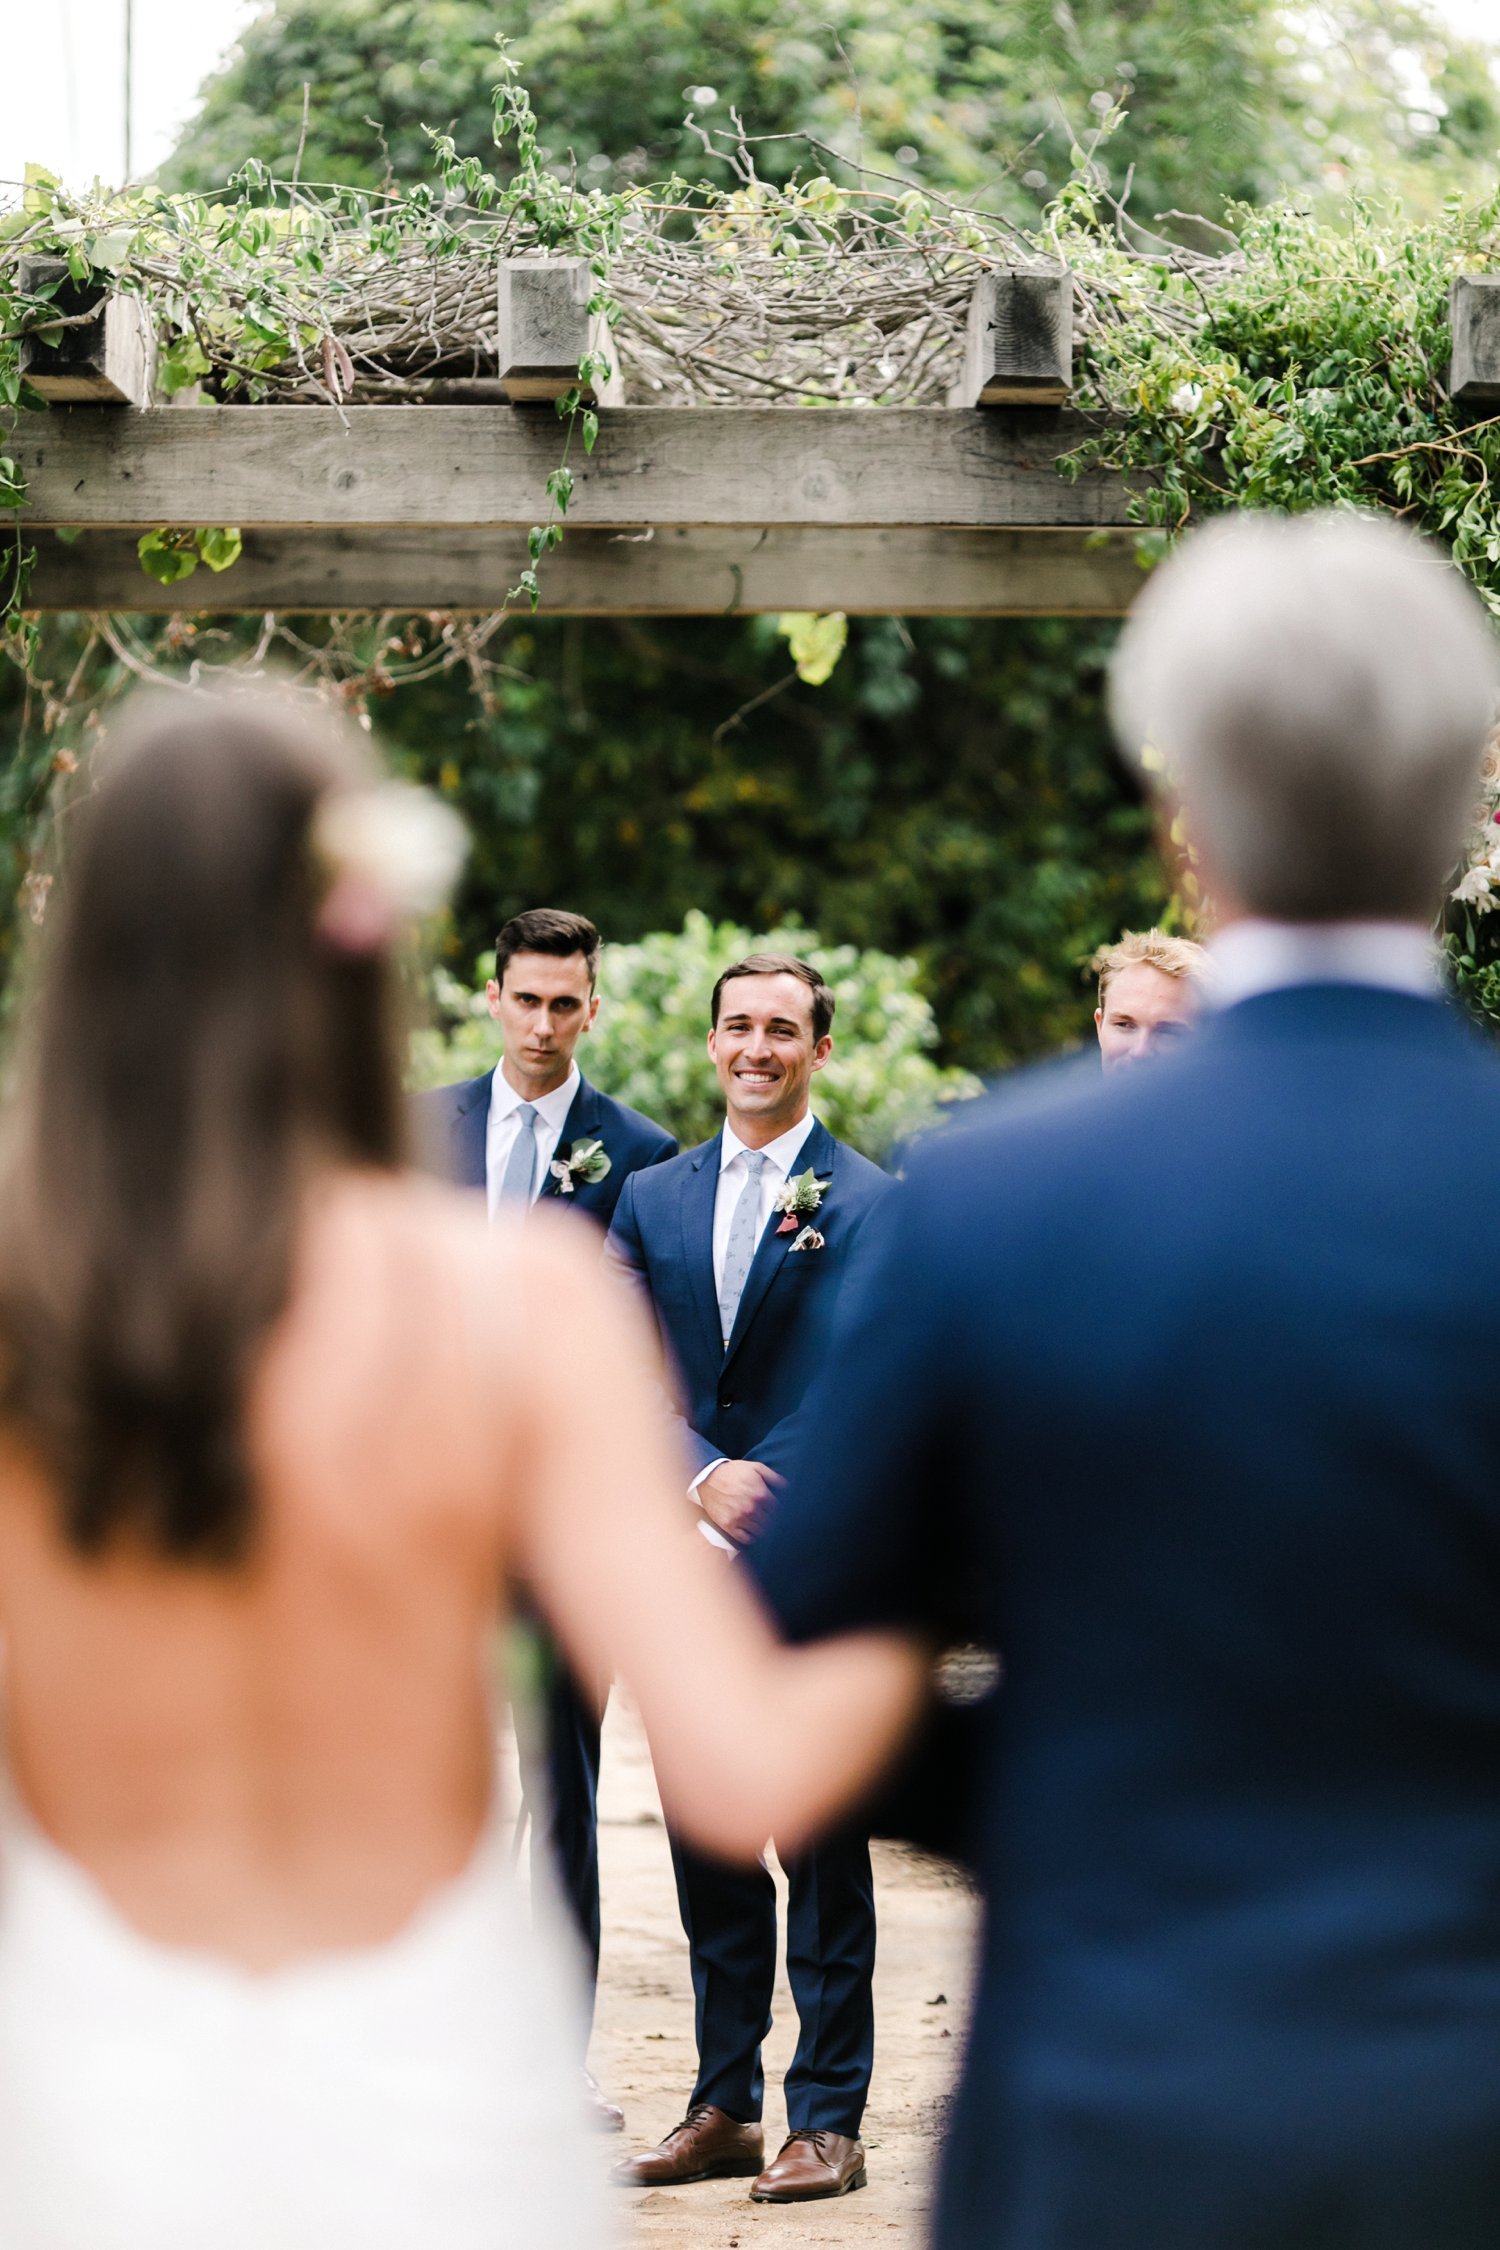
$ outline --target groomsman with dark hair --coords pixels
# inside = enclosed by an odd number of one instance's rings
[[[790,956],[756,953],[725,971],[713,990],[709,1041],[727,1111],[724,1129],[700,1147],[628,1179],[616,1210],[609,1251],[646,1292],[680,1383],[684,1452],[704,1535],[731,1554],[756,1536],[796,1453],[805,1396],[822,1362],[835,1305],[855,1261],[867,1217],[892,1186],[884,1172],[830,1135],[809,1110],[810,1082],[830,1057],[834,997],[811,964]],[[864,1833],[842,1833],[789,1862],[788,1971],[800,2022],[798,2048],[784,2085],[789,2136],[771,2166],[764,2166],[762,2042],[769,2028],[777,1944],[775,1888],[766,1867],[730,1868],[671,1840],[680,1907],[691,1956],[699,2066],[686,2117],[657,2147],[616,2167],[620,2184],[646,2186],[755,2174],[754,2199],[780,2202],[832,2197],[864,2184],[866,2159],[859,2135],[873,2059],[874,1904],[868,1843]]]
[[[490,1014],[503,1027],[504,1053],[492,1070],[421,1097],[443,1167],[457,1183],[486,1191],[492,1216],[509,1202],[522,1208],[548,1197],[607,1232],[622,1190],[633,1173],[674,1156],[677,1142],[655,1122],[594,1088],[580,1072],[574,1051],[597,1017],[601,938],[593,922],[581,915],[540,907],[514,916],[500,931],[487,997]],[[548,1642],[545,1774],[525,1773],[535,1843],[548,1851],[596,1978],[600,1945],[597,1803],[601,1719],[609,1683],[580,1684]],[[623,2113],[587,2081],[600,2121],[609,2131],[623,2128]]]

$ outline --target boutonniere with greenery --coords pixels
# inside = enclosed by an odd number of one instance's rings
[[[559,1183],[558,1192],[564,1195],[573,1194],[578,1183],[595,1184],[607,1177],[612,1168],[612,1161],[598,1139],[563,1145],[549,1166],[550,1173]]]
[[[823,1180],[808,1164],[806,1172],[797,1172],[782,1188],[778,1188],[772,1210],[779,1210],[784,1216],[775,1232],[779,1235],[794,1235],[799,1219],[809,1219],[823,1199],[823,1193],[832,1181],[832,1172]],[[791,1249],[801,1249],[801,1242],[794,1242]],[[812,1228],[804,1227],[802,1233],[812,1233]],[[819,1247],[823,1242],[823,1237],[819,1236]]]
[[[825,1191],[831,1183],[831,1175],[820,1180],[811,1167],[802,1174],[789,1178],[774,1198],[773,1210],[783,1214],[777,1234],[796,1233],[800,1222],[811,1218],[819,1210]],[[802,1247],[800,1242],[793,1247]]]
[[[799,1252],[821,1250],[825,1245],[825,1236],[811,1225],[805,1225],[790,1245],[787,1255]]]

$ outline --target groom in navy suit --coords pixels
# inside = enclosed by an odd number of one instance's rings
[[[834,1305],[855,1263],[866,1219],[892,1186],[885,1173],[830,1135],[808,1109],[811,1081],[830,1056],[834,996],[808,962],[759,953],[724,971],[713,991],[709,1045],[726,1103],[726,1125],[708,1143],[626,1182],[610,1236],[610,1252],[645,1290],[679,1379],[683,1449],[703,1535],[732,1554],[761,1528],[798,1450],[804,1398],[824,1356]],[[671,1839],[681,1912],[691,1954],[700,2070],[685,2120],[654,2150],[617,2167],[617,2181],[642,2186],[756,2174],[753,2198],[779,2202],[831,2197],[863,2184],[865,2160],[859,2133],[873,2058],[874,1905],[867,1837],[839,1834],[789,1864],[788,1972],[800,2020],[799,2047],[785,2083],[789,2136],[774,2163],[763,2169],[761,2044],[768,2029],[776,1960],[775,1888],[766,1867],[728,1868]]]
[[[492,1070],[421,1097],[432,1158],[456,1183],[486,1191],[492,1215],[509,1201],[525,1207],[548,1198],[606,1231],[631,1173],[674,1156],[677,1142],[649,1118],[600,1092],[581,1075],[574,1051],[597,1017],[600,938],[595,925],[583,915],[536,908],[508,920],[496,942],[495,974],[486,989],[490,1013],[503,1029],[504,1054]],[[551,1648],[546,1704],[547,1762],[542,1798],[544,1815],[533,1831],[549,1852],[595,1976],[601,1941],[596,1809],[602,1703],[608,1686],[583,1687]],[[601,2122],[612,2131],[623,2127],[623,2114],[589,2085]]]

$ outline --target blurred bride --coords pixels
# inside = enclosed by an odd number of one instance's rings
[[[405,1170],[391,994],[397,926],[447,851],[437,807],[374,776],[361,743],[271,696],[179,696],[138,706],[65,826],[66,860],[29,1005],[0,1189],[0,1586],[7,1794],[0,1830],[0,2244],[21,2250],[581,2250],[603,2234],[556,1950],[517,1911],[498,1838],[490,1658],[504,1587],[524,1581],[582,1673],[619,1669],[640,1702],[673,1818],[707,1848],[752,1855],[771,1830],[791,1845],[864,1785],[899,1736],[918,1691],[915,1653],[871,1636],[797,1654],[777,1650],[743,1588],[692,1535],[653,1399],[651,1346],[567,1222],[490,1230],[463,1200]]]

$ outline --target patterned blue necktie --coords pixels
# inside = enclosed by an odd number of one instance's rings
[[[733,1213],[726,1249],[719,1298],[722,1337],[726,1348],[733,1328],[741,1297],[755,1253],[760,1229],[760,1178],[768,1160],[763,1152],[743,1151],[741,1157],[747,1176]]]
[[[517,1129],[501,1184],[500,1197],[501,1202],[518,1201],[527,1205],[531,1200],[536,1171],[537,1147],[533,1126],[538,1112],[533,1104],[522,1102],[516,1109]]]

